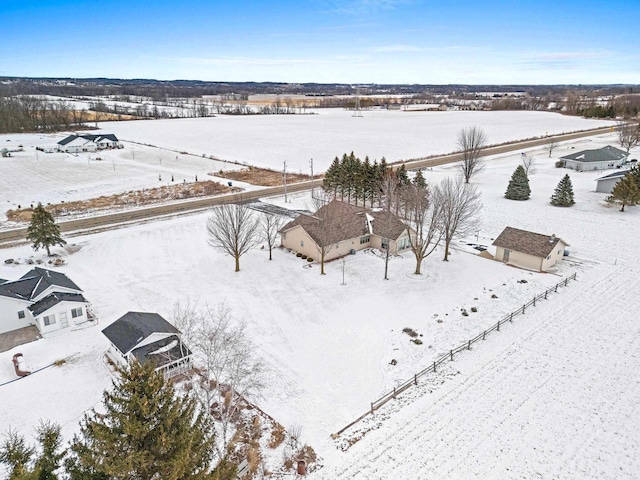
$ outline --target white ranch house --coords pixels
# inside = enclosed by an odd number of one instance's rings
[[[578,171],[588,171],[609,169],[618,168],[624,164],[629,154],[610,145],[598,149],[585,150],[561,157],[560,158],[564,167]]]
[[[154,363],[157,371],[162,371],[166,379],[190,369],[192,352],[182,341],[181,332],[157,313],[139,312],[128,312],[101,331],[111,343],[107,355],[119,368],[126,368],[134,362],[144,364],[150,361]]]
[[[114,148],[121,148],[122,145],[114,134],[84,134],[78,135],[74,134],[68,136],[57,143],[57,150],[61,152],[71,153],[88,152],[94,152],[98,150]]]
[[[50,333],[83,323],[89,320],[87,309],[89,304],[82,294],[82,290],[64,274],[41,268],[36,267],[17,280],[12,281],[0,280],[0,334],[34,325],[44,337]]]
[[[506,227],[503,231],[495,240],[492,245],[496,246],[495,260],[526,269],[536,271],[547,271],[551,269],[563,258],[565,249],[569,244],[554,235],[549,236],[510,227]]]

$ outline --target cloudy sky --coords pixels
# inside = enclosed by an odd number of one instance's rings
[[[0,43],[0,76],[149,78],[164,79],[194,79],[216,81],[266,81],[299,82],[463,84],[549,84],[640,83],[640,0],[611,0],[606,2],[587,0],[526,1],[458,0],[249,1],[235,0],[112,0],[105,2],[70,0],[0,0],[2,39]]]

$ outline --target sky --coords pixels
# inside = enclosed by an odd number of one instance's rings
[[[557,84],[640,83],[640,0],[611,0],[607,2],[584,0],[497,1],[397,0],[294,1],[226,0],[111,0],[107,2],[72,0],[0,0],[2,35],[0,46],[0,76],[147,78],[165,80],[252,81],[384,84]]]

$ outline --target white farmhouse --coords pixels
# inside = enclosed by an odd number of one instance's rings
[[[549,271],[564,255],[565,247],[569,246],[564,240],[554,235],[549,236],[510,227],[506,227],[493,243],[496,248],[495,260],[529,270],[540,271]]]
[[[36,267],[17,280],[13,281],[0,280],[0,334],[30,326],[35,325],[43,336],[52,332],[88,321],[87,307],[88,303],[82,294],[82,290],[64,274],[41,268]]]
[[[114,134],[84,134],[78,135],[74,134],[68,136],[57,143],[57,150],[63,152],[69,153],[88,152],[94,152],[98,150],[117,148],[121,148],[122,146],[117,138]]]

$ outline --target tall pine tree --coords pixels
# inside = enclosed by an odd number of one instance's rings
[[[531,191],[529,185],[529,179],[522,165],[518,165],[512,176],[504,196],[508,199],[517,200],[529,200]]]
[[[197,411],[197,405],[194,399],[176,395],[171,384],[166,383],[161,373],[155,372],[153,362],[148,362],[143,366],[136,363],[129,369],[120,372],[121,378],[113,382],[113,388],[103,393],[104,414],[86,415],[81,423],[80,435],[76,435],[70,447],[70,457],[65,463],[71,480],[110,480],[149,479],[178,480],[213,478],[210,469],[214,448],[212,426],[206,414]]]
[[[621,212],[624,212],[625,206],[632,206],[640,203],[640,189],[633,174],[628,173],[615,185],[610,196],[605,199],[608,203],[621,206]]]
[[[558,184],[551,198],[551,204],[555,206],[560,206],[567,207],[571,206],[575,204],[573,191],[571,179],[567,173],[561,180]]]
[[[59,228],[55,223],[54,219],[51,213],[44,208],[40,202],[33,212],[31,222],[27,231],[27,239],[32,242],[32,248],[36,251],[43,247],[46,248],[47,254],[50,257],[50,247],[56,245],[63,246],[67,242],[61,238]]]

